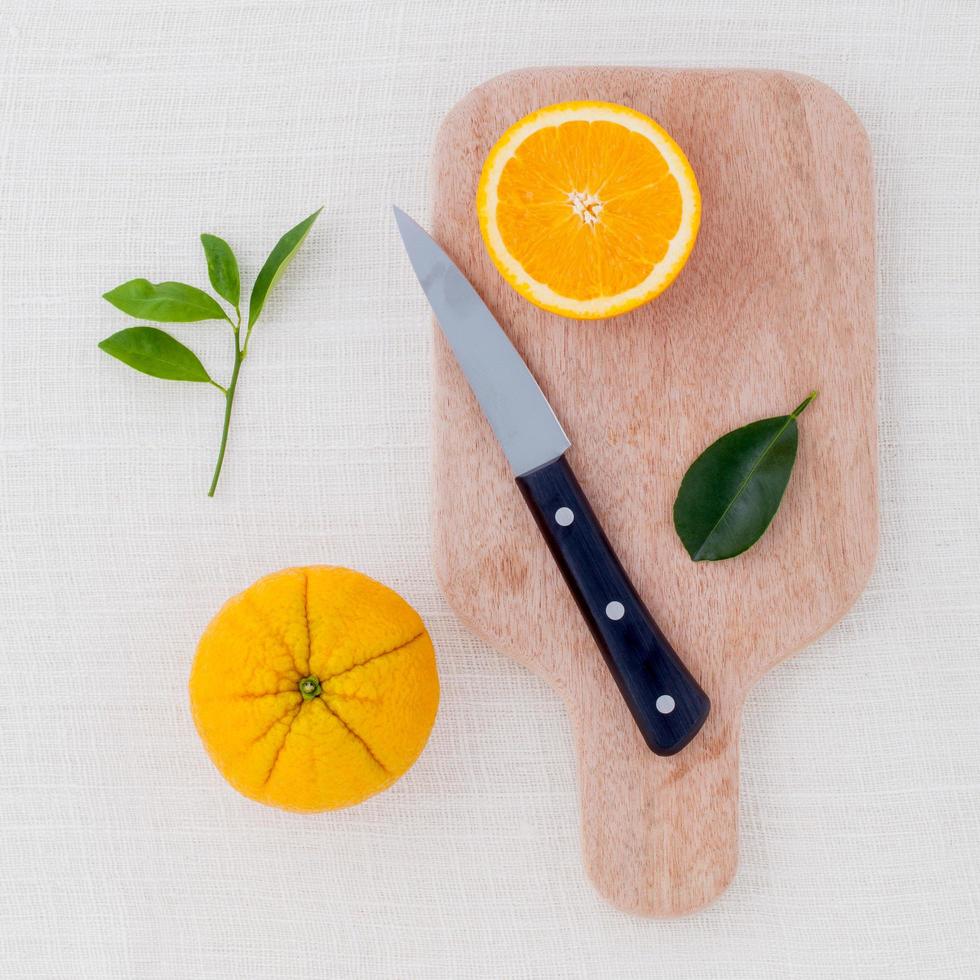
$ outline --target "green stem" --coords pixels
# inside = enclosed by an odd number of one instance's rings
[[[248,329],[247,327],[244,343],[242,346],[242,353],[243,359],[247,354],[249,341],[254,324],[249,324]]]
[[[802,413],[817,396],[819,391],[813,390],[799,406],[790,413],[790,418],[797,419]]]
[[[304,700],[312,700],[320,695],[322,689],[319,679],[314,675],[309,675],[300,681],[298,686],[301,694]]]
[[[225,393],[225,409],[222,433],[219,451],[208,496],[213,497],[215,493],[222,468],[227,442],[234,398],[241,366],[244,359],[244,354],[239,342],[240,316],[239,319],[239,326],[234,326],[235,356],[233,369],[230,381]]]

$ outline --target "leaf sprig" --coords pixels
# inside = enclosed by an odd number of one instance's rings
[[[155,327],[140,326],[124,329],[103,340],[98,346],[105,352],[138,371],[157,378],[209,384],[223,393],[225,408],[220,447],[208,496],[214,496],[224,460],[233,404],[242,364],[247,356],[250,337],[269,294],[304,241],[322,207],[284,234],[266,260],[254,282],[249,299],[248,320],[242,337],[241,290],[238,262],[233,251],[226,241],[209,233],[201,235],[211,285],[219,296],[234,308],[234,320],[212,295],[195,287],[179,282],[152,283],[145,279],[133,279],[104,294],[106,300],[121,311],[135,318],[159,322],[186,323],[210,320],[225,320],[232,328],[234,339],[234,359],[229,383],[226,387],[213,380],[195,353],[167,333]]]
[[[673,509],[675,529],[693,561],[717,561],[734,557],[751,547],[765,532],[778,510],[795,462],[798,442],[798,418],[818,395],[814,391],[788,415],[762,419],[727,433],[713,443],[693,462],[683,478]]]

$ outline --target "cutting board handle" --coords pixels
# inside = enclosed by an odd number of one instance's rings
[[[672,755],[685,748],[702,727],[710,709],[710,701],[675,652],[632,585],[564,455],[517,478],[517,482],[640,731],[650,749],[658,755]]]
[[[714,901],[726,888],[736,872],[738,853],[738,745],[740,705],[727,712],[712,712],[698,737],[680,753],[666,758],[649,753],[621,703],[612,711],[611,699],[618,698],[610,681],[601,696],[606,708],[597,711],[595,695],[583,688],[581,701],[576,704],[574,691],[565,692],[576,735],[581,804],[583,857],[588,875],[601,895],[622,910],[645,916],[668,917],[693,913]],[[610,805],[616,808],[615,819],[610,819]]]

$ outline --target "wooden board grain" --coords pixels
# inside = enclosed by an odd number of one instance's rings
[[[830,628],[853,603],[870,573],[877,545],[875,284],[872,171],[867,136],[849,106],[828,88],[804,76],[773,72],[574,68],[529,70],[498,77],[470,93],[444,120],[434,156],[433,234],[465,271],[527,360],[573,440],[569,458],[639,592],[712,701],[713,711],[703,731],[677,757],[657,758],[644,744],[520,496],[501,452],[438,330],[435,342],[434,458],[436,571],[447,598],[462,620],[494,647],[545,676],[566,702],[576,734],[584,857],[590,877],[612,904],[643,915],[678,915],[698,909],[722,893],[737,863],[738,737],[742,706],[748,690],[768,669]],[[704,198],[701,234],[686,269],[660,298],[622,317],[594,323],[564,319],[529,305],[501,279],[482,245],[475,209],[477,178],[490,147],[508,126],[535,108],[572,98],[622,102],[655,118],[674,136],[692,162]],[[743,556],[720,563],[692,563],[672,528],[671,505],[686,467],[712,440],[740,424],[790,411],[814,387],[822,392],[801,421],[798,461],[780,511],[763,540]]]

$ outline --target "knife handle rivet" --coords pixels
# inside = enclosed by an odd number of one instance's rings
[[[658,712],[662,714],[669,714],[675,709],[675,701],[672,696],[664,694],[660,696],[656,699],[655,706]]]
[[[608,603],[605,609],[606,616],[611,620],[616,621],[621,620],[625,614],[625,608],[623,604],[617,601],[613,601]]]
[[[556,522],[559,526],[566,527],[572,524],[574,520],[574,513],[569,507],[560,507],[555,513],[554,517]]]

